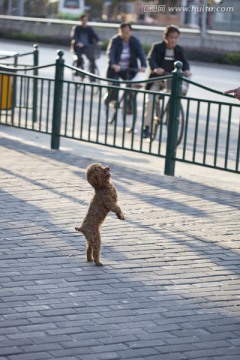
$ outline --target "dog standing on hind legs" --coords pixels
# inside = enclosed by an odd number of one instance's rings
[[[90,203],[87,213],[80,227],[75,227],[76,231],[83,233],[87,244],[87,261],[90,262],[94,261],[97,266],[103,265],[100,260],[101,244],[101,239],[100,228],[107,215],[110,211],[114,212],[120,220],[125,220],[124,214],[117,203],[117,191],[110,181],[110,167],[104,167],[98,163],[90,165],[87,169],[87,180],[95,190],[94,196]]]

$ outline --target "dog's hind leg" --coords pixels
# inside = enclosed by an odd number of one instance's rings
[[[93,234],[89,234],[89,232],[85,232],[84,236],[85,236],[87,243],[87,261],[92,261],[92,256],[94,261],[97,266],[101,266],[103,265],[100,261],[101,242],[101,238],[100,233],[99,231],[95,231],[97,232]]]
[[[100,260],[100,248],[94,244],[93,251],[93,256],[96,266],[101,266],[103,265],[101,261]]]
[[[87,242],[87,252],[86,250],[87,260],[88,262],[92,262],[93,260],[93,248],[91,243]]]
[[[94,241],[92,242],[93,252],[93,258],[96,265],[97,266],[101,266],[103,265],[100,260],[101,244],[101,238],[100,233],[94,236]]]

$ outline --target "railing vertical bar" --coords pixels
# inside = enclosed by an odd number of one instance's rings
[[[26,83],[25,87],[26,91],[26,96],[27,94],[26,98],[25,109],[26,107],[25,114],[25,125],[27,129],[28,127],[28,119],[29,103],[29,88],[30,78],[26,78]]]
[[[10,88],[10,76],[5,75],[7,76],[5,76],[6,82],[6,109],[5,109],[7,117],[8,117],[9,110],[10,104],[10,96],[8,96]]]
[[[237,142],[238,144],[237,149],[236,164],[235,170],[237,173],[239,169],[240,153],[240,124],[239,122],[238,137],[238,142]]]
[[[32,106],[30,92],[32,80],[33,79],[29,77],[27,83],[27,105],[26,110],[27,116],[27,120],[30,120],[29,118],[29,114],[31,114],[31,120],[32,120],[33,109]]]
[[[185,118],[185,129],[184,133],[183,150],[183,161],[186,157],[187,140],[188,135],[189,121],[190,104],[190,100],[188,98],[187,100],[187,108]]]
[[[162,96],[160,100],[161,107],[160,112],[160,117],[159,122],[160,120],[159,129],[159,136],[158,141],[159,139],[158,150],[158,154],[161,154],[162,143],[163,135],[164,117],[164,111],[166,104],[166,97],[169,101],[169,97],[163,96]],[[167,126],[166,124],[165,126]],[[166,150],[166,147],[165,148]]]
[[[78,86],[75,82],[74,85],[74,96],[73,107],[72,120],[72,124],[71,133],[73,137],[75,124],[76,118],[76,112],[77,102]],[[66,137],[68,133],[69,120],[69,117],[67,112],[66,111],[66,115],[65,132]],[[81,132],[81,126],[79,129],[79,135]]]
[[[75,131],[76,121],[77,105],[77,88],[75,84],[75,94],[73,106],[72,124],[71,132],[71,136],[74,137]],[[66,111],[66,124],[65,128],[66,134],[66,136],[68,132],[68,128],[69,122],[68,124],[69,119],[67,115],[68,115]],[[83,117],[82,118],[83,120]]]
[[[198,133],[199,120],[200,106],[200,100],[198,100],[197,103],[197,110],[196,119],[195,130],[194,139],[193,150],[193,154],[192,161],[195,162],[196,152],[197,145]]]
[[[65,98],[66,104],[65,114],[64,127],[64,134],[66,137],[67,133],[67,122],[69,111],[69,99],[70,87],[70,83],[67,83],[67,89]]]
[[[97,143],[99,143],[100,126],[101,120],[101,105],[102,93],[102,89],[103,88],[99,87],[98,100],[98,111],[97,122],[96,139]]]
[[[215,144],[214,157],[214,166],[216,166],[217,162],[218,147],[219,141],[220,128],[221,116],[221,104],[219,104],[218,109],[217,121],[216,138]]]
[[[132,122],[131,127],[132,129],[131,134],[131,138],[130,149],[133,150],[134,148],[134,144],[135,130],[135,126],[137,119],[137,99],[138,91],[139,90],[135,89],[133,91],[133,100],[134,98],[133,105],[133,115],[131,120]]]
[[[106,112],[106,120],[104,130],[104,144],[108,143],[107,142],[108,127],[109,125],[109,114],[111,114],[110,108],[109,104],[105,106]],[[116,120],[114,124],[114,130],[115,130],[117,119]],[[108,88],[108,92],[109,91],[112,89]]]
[[[82,139],[83,134],[84,118],[85,101],[85,95],[86,89],[84,84],[82,84],[83,89],[82,94],[82,100],[81,105],[82,103],[81,118],[81,126],[80,135],[80,139]],[[75,104],[76,102],[76,95],[75,97]],[[74,117],[75,120],[75,115]],[[75,112],[73,113],[75,114]]]
[[[39,121],[39,131],[43,130],[42,129],[43,115],[43,110],[42,112],[43,107],[44,97],[44,81],[45,80],[41,79],[40,83],[41,88],[40,97],[40,104]],[[34,121],[33,124],[34,126]]]
[[[153,97],[152,101],[151,118],[151,122],[149,132],[150,130],[150,139],[148,147],[148,152],[151,153],[152,149],[152,134],[154,122],[155,109],[156,97],[159,96],[153,93],[151,96]]]
[[[40,89],[39,106],[39,110],[40,108],[38,119],[38,129],[40,132],[42,128],[41,124],[42,126],[42,114],[43,100],[44,89],[43,91],[44,84],[44,80],[42,79],[41,79],[38,81],[38,85],[40,82]],[[32,127],[36,126],[35,125],[35,122],[32,122]]]
[[[134,95],[132,95],[134,100],[133,103],[133,108],[132,110],[133,112],[131,120],[131,125],[130,127],[132,128],[131,135],[130,144],[130,148],[131,150],[134,149],[134,130],[137,118],[137,92],[135,88],[132,93]]]
[[[206,121],[205,134],[204,146],[203,159],[203,164],[206,164],[206,158],[208,142],[209,125],[210,111],[211,103],[209,102],[208,101],[207,117]]]
[[[151,153],[152,151],[152,146],[153,144],[152,137],[154,122],[155,110],[156,98],[158,95],[159,94],[154,94],[152,95],[153,97],[151,113],[151,122],[149,132],[150,130],[150,139],[148,148],[148,152]]]
[[[226,140],[225,158],[225,162],[224,166],[226,170],[227,169],[228,163],[228,155],[229,151],[230,137],[231,124],[232,112],[232,107],[230,104],[228,119],[227,133]]]
[[[117,99],[117,105],[116,109],[113,110],[115,114],[114,128],[113,139],[113,146],[116,146],[117,134],[118,117],[118,115],[120,112],[118,104],[120,100],[119,97],[120,99],[120,93],[118,90]],[[109,125],[107,121],[106,127],[105,142],[106,145],[107,143],[108,129],[108,125]],[[116,114],[115,112],[116,110]]]
[[[142,151],[143,145],[143,139],[142,134],[144,123],[146,107],[146,98],[148,95],[146,91],[144,91],[143,96],[143,107],[141,120],[140,133],[140,146],[139,151]]]
[[[125,146],[125,135],[126,123],[126,119],[127,103],[127,99],[126,101],[127,97],[128,91],[125,87],[123,90],[123,101],[122,118],[123,123],[122,126],[122,148],[126,147]]]
[[[161,153],[162,137],[162,110],[161,110],[163,107],[165,103],[164,98],[164,96],[161,100],[160,97],[158,100],[159,104],[158,104],[160,108],[161,105],[161,107],[159,115],[159,121],[158,128],[155,135],[155,139],[158,140],[158,149],[157,151],[159,155]],[[158,136],[157,138],[157,134],[159,132]],[[157,116],[157,111],[156,114]]]
[[[16,99],[17,94],[16,90],[17,84],[17,78],[16,74],[13,74],[12,80],[13,79],[12,89],[12,93],[13,99],[12,104],[11,119],[11,123],[13,126],[15,115]]]
[[[5,90],[6,92],[5,103],[5,107],[6,119],[7,121],[8,117],[10,104],[10,97],[8,96],[10,89],[10,76],[6,75],[4,75],[6,87],[7,88],[3,90],[3,94]]]
[[[117,134],[117,125],[118,119],[117,112],[118,114],[118,109],[116,109],[116,117],[114,122],[113,137],[113,146],[116,146]],[[107,129],[109,124],[108,123],[107,124],[106,123]],[[106,142],[106,137],[105,139],[105,144]]]
[[[91,86],[90,89],[90,98],[89,117],[88,116],[89,120],[88,136],[88,141],[91,141],[92,119],[93,102],[93,86]]]
[[[10,96],[8,96],[10,89],[10,76],[6,75],[4,76],[6,80],[6,108],[5,110],[6,114],[6,118],[8,118],[9,109],[10,105]]]
[[[34,124],[33,119],[35,110],[37,107],[36,103],[35,105],[33,100],[32,102],[32,124],[31,128],[34,129]],[[34,98],[34,88],[33,81],[33,77],[31,78],[32,88],[32,95]],[[41,110],[41,107],[40,108]]]
[[[104,109],[105,115],[104,113],[105,118],[104,125],[103,130],[104,128],[104,139],[106,135],[106,133],[107,130],[106,129],[108,125],[110,112],[110,110],[109,112],[110,106],[104,104]],[[104,88],[105,90],[103,91],[107,91],[107,88],[109,92],[109,88],[106,87],[106,89]]]
[[[20,75],[20,93],[19,108],[18,124],[19,128],[21,126],[21,122],[22,106],[22,96],[23,80],[23,76]]]
[[[12,93],[13,89],[13,83],[12,79],[13,79],[12,75],[10,76],[8,76],[7,87],[8,87],[7,92],[7,94],[13,93],[11,95],[13,96],[9,97],[11,96],[7,96],[7,107],[6,112],[8,117],[9,115],[9,113],[13,110],[11,110],[14,104],[13,91]]]
[[[46,131],[48,134],[49,124],[50,108],[51,91],[51,81],[49,80],[47,80],[47,86],[48,90],[47,95],[48,93],[47,98],[47,106],[46,113],[47,111],[46,118]]]

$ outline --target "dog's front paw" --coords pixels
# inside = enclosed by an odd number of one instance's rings
[[[75,230],[79,232],[81,231],[80,228],[81,227],[75,227]]]

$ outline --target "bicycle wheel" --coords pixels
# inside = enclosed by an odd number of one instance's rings
[[[159,124],[161,123],[167,126],[168,127],[169,120],[170,100],[171,99],[169,99],[165,108],[166,109],[162,109],[161,104],[161,99],[157,99],[155,105],[155,111],[156,115],[154,118],[154,120],[152,132],[152,140],[154,140],[156,136]],[[181,142],[183,136],[184,130],[184,111],[181,103],[180,101],[180,106],[178,120],[178,129],[177,140],[177,144],[178,146]]]
[[[111,114],[110,120],[108,122],[109,124],[113,124],[117,120],[117,116],[120,108],[122,106],[123,100],[123,95],[118,102],[117,100],[113,105],[113,110]],[[108,107],[106,105],[106,111],[109,112],[109,109],[107,110]]]
[[[178,130],[177,145],[179,145],[181,143],[184,131],[184,112],[181,102],[180,102],[179,119],[178,126]]]
[[[72,70],[72,81],[73,81],[77,83],[77,87],[80,87],[81,84],[79,83],[84,80],[82,79],[84,78],[78,71]],[[72,66],[76,67],[77,69],[78,67],[78,63],[77,59],[73,61]]]
[[[181,142],[183,136],[184,130],[184,111],[181,103],[180,101],[180,105],[178,117],[178,129],[177,140],[177,144],[178,146]],[[169,100],[166,107],[164,111],[164,114],[166,111],[166,124],[168,127],[169,119],[170,102],[170,98]]]
[[[98,85],[100,84],[100,80],[97,78],[93,76],[94,77],[89,77],[89,79],[91,83],[95,83],[97,85],[93,87],[93,94],[97,94],[99,91],[99,87]],[[99,76],[100,74],[99,70],[96,64],[95,63],[94,71],[94,75],[95,75]],[[88,65],[88,72],[90,72],[90,62]]]
[[[156,139],[155,138],[157,134],[158,127],[160,124],[160,119],[163,119],[163,116],[161,115],[160,98],[158,95],[155,100],[155,115],[153,121],[153,125],[151,137],[152,141]]]
[[[124,98],[123,107],[123,119],[126,119],[127,114],[128,115],[132,115],[132,123],[131,127],[127,127],[126,130],[126,132],[130,133],[130,132],[134,131],[137,117],[136,97],[136,93],[129,91],[125,94]]]

